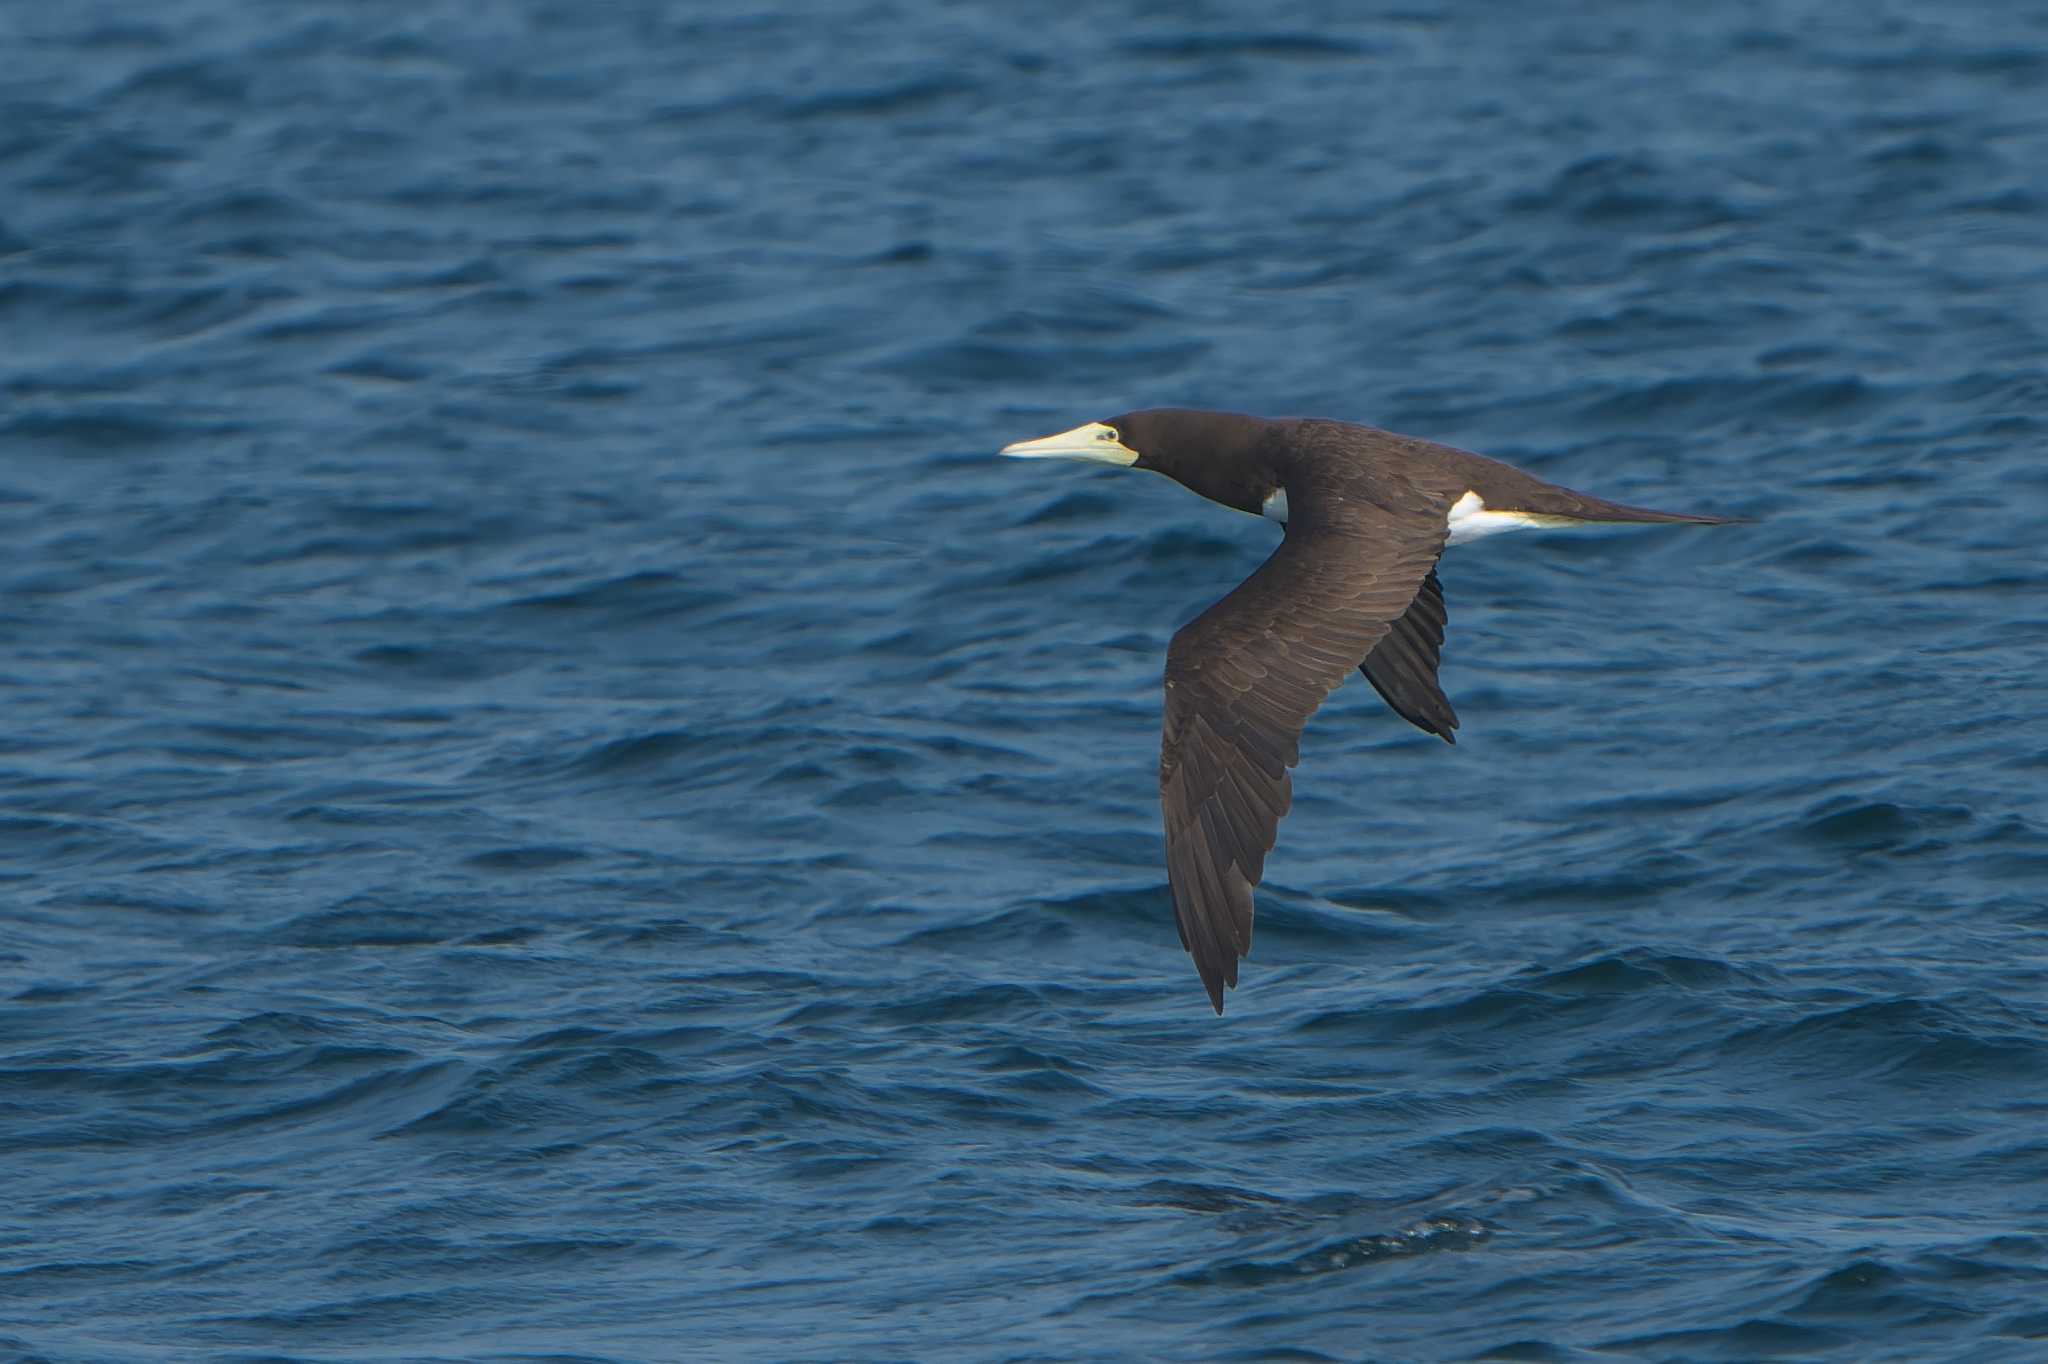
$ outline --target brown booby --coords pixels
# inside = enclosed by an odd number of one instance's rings
[[[1218,1015],[1252,942],[1253,894],[1288,807],[1301,730],[1328,694],[1356,667],[1398,715],[1451,743],[1459,721],[1436,679],[1447,614],[1435,567],[1445,546],[1512,529],[1607,523],[1725,523],[1732,518],[1671,513],[1618,504],[1544,482],[1506,464],[1464,450],[1360,425],[1320,419],[1273,420],[1197,409],[1142,410],[1003,448],[1004,456],[1084,460],[1159,472],[1215,503],[1284,523],[1284,539],[1257,571],[1174,635],[1167,653],[1160,778],[1169,883],[1179,932]]]

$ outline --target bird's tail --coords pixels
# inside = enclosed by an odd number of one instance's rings
[[[1536,517],[1555,517],[1562,521],[1593,523],[1643,523],[1736,524],[1744,519],[1710,514],[1669,512],[1613,502],[1560,487],[1550,486],[1527,498],[1524,505],[1514,509]]]
[[[1574,523],[1643,523],[1728,524],[1742,519],[1709,514],[1670,512],[1618,503],[1544,481],[1518,468],[1467,452],[1456,451],[1451,460],[1453,483],[1460,482],[1476,496],[1487,513],[1533,525],[1568,525]]]

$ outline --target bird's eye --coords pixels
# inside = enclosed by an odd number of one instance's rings
[[[1115,442],[1119,440],[1119,434],[1114,428],[1102,430],[1098,435],[1097,440]]]

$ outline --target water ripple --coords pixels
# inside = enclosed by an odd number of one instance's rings
[[[1819,23],[1795,5],[1487,16],[1295,0],[1246,16],[897,4],[768,7],[327,5],[280,26],[214,0],[22,8],[0,115],[0,642],[0,1129],[13,1216],[0,1240],[1,1353],[53,1360],[262,1352],[271,1357],[1217,1359],[1968,1358],[2014,1356],[2048,1332],[2037,1207],[2048,1008],[2040,518],[2048,281],[2039,242],[2043,33],[1984,3]],[[1507,537],[1446,556],[1445,684],[1465,723],[1455,750],[1412,731],[1354,680],[1311,723],[1241,988],[1218,1023],[1185,966],[1158,858],[1159,664],[1171,635],[1268,555],[1279,531],[1135,475],[992,459],[1002,443],[1155,402],[1354,417],[1454,442],[1599,493],[1754,517],[1724,533]]]

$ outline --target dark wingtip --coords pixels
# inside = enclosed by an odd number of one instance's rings
[[[1456,740],[1454,733],[1448,730],[1438,731],[1440,737],[1449,745],[1455,746]]]

